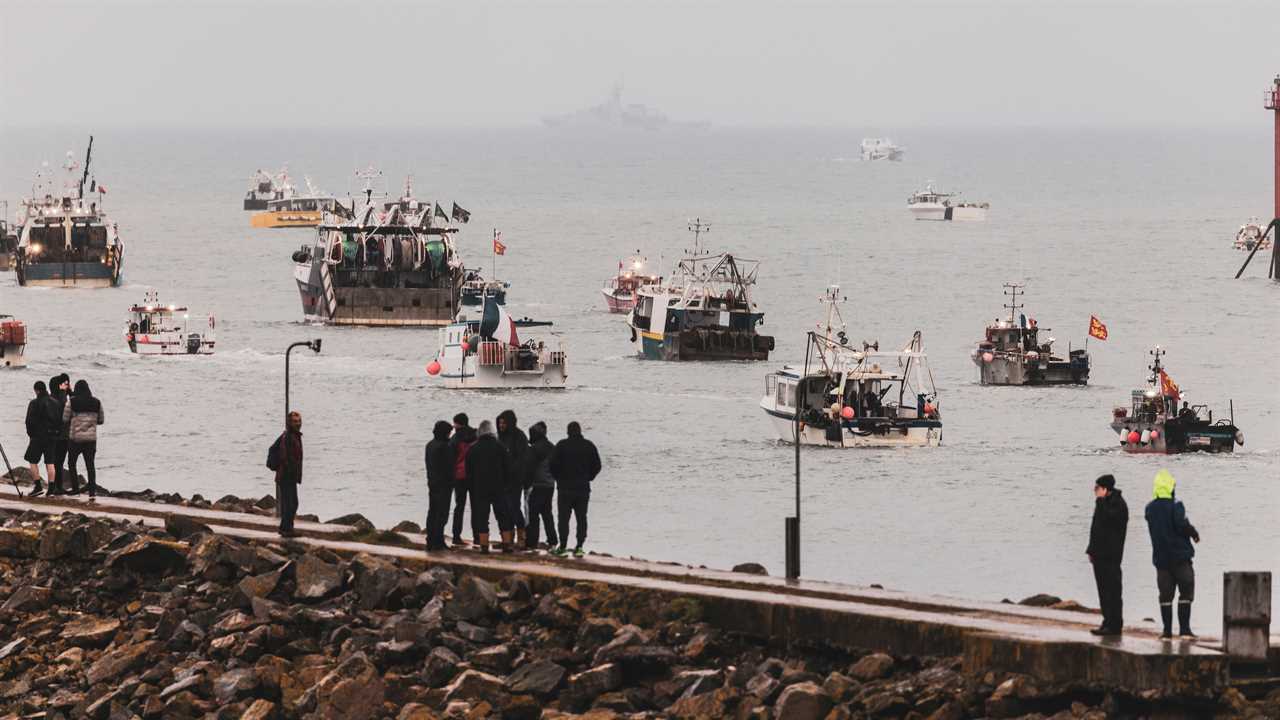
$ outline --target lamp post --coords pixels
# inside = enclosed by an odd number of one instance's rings
[[[289,396],[290,376],[290,354],[293,349],[301,346],[305,346],[318,354],[321,349],[321,338],[314,339],[316,340],[296,342],[289,345],[286,351],[285,366],[285,412],[284,417],[286,431],[288,426],[288,418],[290,410]]]
[[[795,581],[800,575],[800,542],[801,484],[801,400],[803,396],[805,380],[808,376],[812,348],[815,341],[814,334],[811,330],[806,337],[806,353],[804,370],[796,386],[796,395],[793,399],[795,408],[793,428],[793,438],[795,449],[795,515],[785,519],[785,551],[786,579]]]

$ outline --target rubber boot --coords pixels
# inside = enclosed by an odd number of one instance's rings
[[[477,534],[476,540],[480,548],[480,553],[488,554],[490,550],[489,545],[489,533]]]
[[[1178,602],[1178,608],[1179,636],[1194,638],[1197,637],[1192,631],[1190,627],[1191,606],[1191,602]]]
[[[1163,631],[1161,635],[1162,638],[1172,638],[1172,620],[1173,610],[1171,604],[1162,603],[1160,606],[1160,611],[1163,624]]]
[[[513,542],[513,537],[514,533],[511,531],[503,531],[500,533],[502,540],[504,553],[513,553],[515,549]]]

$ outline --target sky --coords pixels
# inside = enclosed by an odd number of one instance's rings
[[[898,2],[521,2],[494,0],[431,2],[257,0],[247,2],[0,0],[0,126],[80,125],[89,113],[94,125],[272,127],[400,126],[495,127],[533,125],[543,116],[572,111],[602,101],[615,83],[623,84],[625,101],[644,104],[677,119],[731,126],[1176,126],[1216,127],[1252,124],[1261,110],[1261,92],[1280,71],[1280,0],[1080,2],[1076,1]]]

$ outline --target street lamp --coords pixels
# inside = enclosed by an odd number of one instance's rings
[[[795,409],[793,420],[793,439],[795,447],[795,515],[785,519],[785,561],[786,577],[789,581],[798,579],[800,575],[800,543],[801,477],[801,412],[805,381],[808,377],[811,358],[811,351],[816,341],[814,332],[810,331],[806,337],[806,350],[804,370],[796,387],[796,395],[794,399]]]
[[[318,354],[321,349],[321,338],[310,341],[306,341],[296,342],[289,345],[286,351],[285,374],[285,426],[287,431],[288,423],[288,418],[290,410],[289,395],[289,382],[290,354],[293,349],[297,347],[304,346]]]

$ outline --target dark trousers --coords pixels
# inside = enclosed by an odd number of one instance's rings
[[[280,515],[280,531],[293,532],[295,517],[297,513],[299,503],[298,498],[298,485],[293,482],[281,480],[277,482],[277,498]]]
[[[51,441],[53,449],[53,463],[55,466],[55,477],[51,485],[60,489],[64,489],[64,480],[66,473],[64,466],[68,451],[68,447],[69,441],[64,438],[58,438]]]
[[[1173,601],[1176,589],[1178,597],[1180,603],[1190,603],[1194,600],[1195,578],[1193,566],[1189,560],[1173,566],[1164,568],[1157,568],[1157,584],[1159,596],[1159,602],[1164,605],[1170,605]]]
[[[462,537],[463,526],[464,520],[464,513],[469,492],[467,485],[464,481],[455,481],[453,490],[454,496],[454,506],[452,522],[452,537],[455,543],[461,542]]]
[[[1103,617],[1102,626],[1108,629],[1118,630],[1123,627],[1122,574],[1120,562],[1104,561],[1094,561],[1093,568],[1098,594],[1100,607]]]
[[[426,540],[428,549],[442,549],[445,545],[445,527],[449,518],[450,504],[454,489],[449,485],[443,485],[429,486],[429,495],[428,510],[426,520]]]
[[[488,535],[490,531],[489,520],[491,510],[500,532],[512,531],[516,527],[508,509],[507,495],[500,490],[491,492],[473,487],[470,492],[471,510],[471,521],[473,535],[477,537],[482,534]]]
[[[523,491],[521,487],[515,487],[504,491],[504,497],[506,512],[511,522],[515,528],[524,529],[527,523],[523,513]]]
[[[548,545],[553,546],[558,544],[555,521],[552,511],[552,502],[554,494],[554,487],[533,487],[529,496],[529,513],[527,521],[526,546],[531,549],[536,548],[539,542],[541,525],[545,524]]]
[[[96,442],[87,442],[83,443],[71,441],[68,447],[68,475],[72,489],[78,491],[79,487],[77,468],[78,460],[81,455],[84,459],[87,479],[87,486],[90,497],[96,496],[96,470],[95,466]]]
[[[571,512],[576,521],[576,531],[577,547],[582,547],[587,537],[587,514],[590,494],[589,490],[585,491],[567,491],[561,487],[558,494],[557,503],[559,538],[561,547],[567,545],[569,528],[569,520]]]

